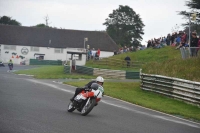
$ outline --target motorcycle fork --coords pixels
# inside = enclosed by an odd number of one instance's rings
[[[73,102],[73,106],[76,108],[78,108],[78,102],[74,100]]]
[[[86,104],[86,101],[81,101],[83,102],[79,105],[77,105],[77,110],[80,111],[81,111]]]
[[[90,99],[89,97],[85,105],[86,107],[88,103],[89,103]]]

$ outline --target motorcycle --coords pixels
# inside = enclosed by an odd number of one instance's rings
[[[0,61],[0,66],[1,66],[5,67],[3,63],[3,62]]]
[[[83,91],[76,96],[72,102],[71,100],[68,106],[68,112],[73,112],[76,108],[80,113],[81,111],[81,115],[86,116],[97,104],[101,99],[103,95],[103,92],[104,90],[102,86],[97,84],[98,83],[94,83],[91,85],[91,89],[85,92],[86,91]]]
[[[9,70],[12,70],[13,68],[13,63],[8,63]]]

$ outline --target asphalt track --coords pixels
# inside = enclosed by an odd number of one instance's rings
[[[35,79],[29,76],[19,75],[9,72],[7,67],[0,67],[0,133],[200,133],[200,124],[171,116],[151,110],[147,109],[105,96],[99,104],[86,116],[81,116],[79,112],[75,110],[72,114],[67,112],[67,107],[69,100],[73,93],[75,88],[71,86],[64,85],[59,82],[55,82],[55,80],[41,80]],[[32,66],[14,66],[15,70],[32,68]]]

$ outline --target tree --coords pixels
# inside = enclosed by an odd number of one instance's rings
[[[58,29],[58,28],[54,26],[55,27],[49,26],[49,21],[48,23],[49,17],[47,16],[49,15],[45,16],[44,20],[45,18],[45,23],[47,24],[41,23],[34,26],[31,27],[33,27],[46,28],[51,28]],[[61,29],[62,29],[62,28],[61,27]]]
[[[181,15],[185,17],[183,18],[188,20],[190,18],[188,17],[192,15],[190,14],[196,13],[197,19],[196,20],[191,22],[192,24],[199,25],[200,23],[200,0],[189,0],[191,1],[186,1],[186,4],[185,5],[187,6],[192,10],[188,12],[186,11],[181,11],[180,10],[179,15]],[[182,25],[185,26],[189,25],[189,22],[186,23]]]
[[[195,9],[199,10],[200,8],[200,1],[198,0],[191,0],[186,2],[186,6],[187,6],[191,9]]]
[[[39,28],[49,27],[44,24],[42,22],[41,24],[37,24],[37,25],[33,27],[41,27]]]
[[[107,26],[106,30],[107,32],[115,42],[119,45],[119,44],[122,46],[130,46],[131,44],[135,46],[141,45],[140,44],[141,39],[142,41],[142,35],[144,34],[143,29],[144,25],[145,26],[142,21],[139,14],[136,14],[136,13],[133,9],[128,6],[124,6],[120,5],[118,9],[114,10],[113,11],[110,15],[109,13],[109,18],[106,18],[106,22],[102,24]]]
[[[31,27],[33,27],[46,28],[50,28],[59,29],[56,27],[48,26],[42,23],[40,24],[38,24],[34,26]]]
[[[10,19],[12,18],[7,16],[4,16],[0,17],[0,24],[13,25],[21,26],[21,23],[13,19]]]

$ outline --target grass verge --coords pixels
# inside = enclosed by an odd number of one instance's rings
[[[189,58],[184,60],[185,59],[182,59],[180,50],[175,49],[175,47],[167,46],[166,47],[158,49],[154,49],[150,48],[143,50],[142,50],[135,52],[129,52],[113,56],[108,58],[110,60],[115,60],[115,59],[119,60],[124,61],[124,58],[128,55],[131,59],[131,61],[137,61],[145,63],[141,66],[143,74],[144,73],[151,74],[154,74],[166,76],[173,77],[195,81],[200,82],[200,70],[199,72],[200,64],[200,50],[198,56],[198,57]],[[103,68],[113,69],[124,70],[133,71],[137,71],[140,69],[126,68],[118,67],[114,65],[111,66],[107,65],[96,64],[91,61],[88,61],[86,65],[86,66],[90,67]]]
[[[66,74],[64,72],[64,66],[40,66],[40,67],[32,69],[26,70],[22,70],[15,72],[17,74],[21,74],[34,75],[35,78],[42,79],[63,79],[67,78],[78,79],[82,78],[87,79],[93,79],[97,77],[95,76],[88,75],[76,74],[78,73]]]
[[[189,104],[183,102],[178,100],[174,99],[161,95],[151,92],[140,89],[140,83],[130,82],[105,82],[104,86],[105,90],[105,95],[106,95],[119,99],[135,104],[155,110],[163,112],[169,114],[188,119],[198,122],[200,122],[200,108],[196,106]],[[65,82],[65,84],[73,85],[74,86],[78,87],[83,86],[87,83],[86,79],[85,81],[73,82]]]

